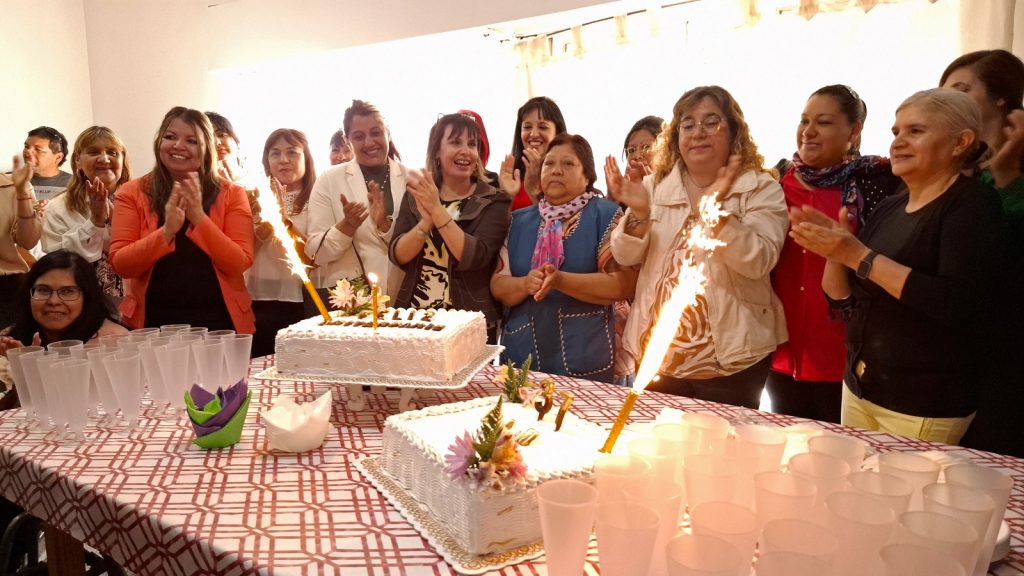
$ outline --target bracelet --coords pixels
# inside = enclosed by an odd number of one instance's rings
[[[452,217],[450,217],[448,221],[444,224],[438,227],[438,230],[444,229],[447,226],[453,222],[454,218]]]
[[[21,201],[22,200],[33,200],[35,199],[31,196],[19,196],[18,195],[17,200]]]
[[[27,220],[32,219],[36,219],[38,215],[34,214],[30,216],[24,216],[18,215],[18,219]]]
[[[414,226],[414,230],[423,238],[427,238],[427,233],[422,230],[423,229],[418,226]]]
[[[633,231],[642,224],[650,222],[651,220],[650,218],[640,219],[630,215],[627,219],[625,226],[627,231]]]

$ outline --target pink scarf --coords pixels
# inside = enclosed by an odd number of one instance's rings
[[[531,262],[531,268],[535,269],[549,263],[559,269],[564,261],[563,232],[562,222],[572,217],[582,210],[596,194],[594,191],[589,190],[574,199],[562,205],[552,205],[542,198],[538,203],[541,218],[542,228],[537,240]]]

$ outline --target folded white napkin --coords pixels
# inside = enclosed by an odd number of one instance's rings
[[[332,403],[332,394],[330,389],[314,401],[298,405],[291,396],[279,396],[269,410],[262,412],[262,420],[266,429],[269,447],[274,450],[297,453],[313,450],[321,446],[330,428],[330,419]]]

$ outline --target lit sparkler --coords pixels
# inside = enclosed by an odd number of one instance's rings
[[[330,322],[331,318],[327,309],[310,281],[305,265],[300,258],[287,226],[282,215],[283,214],[278,197],[269,187],[268,182],[258,182],[255,186],[259,203],[262,208],[261,215],[263,220],[271,225],[273,232],[274,239],[278,241],[284,249],[286,261],[292,273],[299,277],[323,318],[325,323]]]
[[[707,279],[704,272],[704,264],[695,262],[697,251],[709,254],[724,243],[710,236],[708,231],[716,227],[721,217],[727,214],[719,205],[713,193],[701,198],[699,207],[701,216],[699,223],[691,228],[688,246],[679,275],[677,284],[658,314],[634,380],[601,452],[610,454],[640,394],[657,375],[670,345],[679,327],[679,321],[686,308],[695,304],[698,296],[704,293]]]

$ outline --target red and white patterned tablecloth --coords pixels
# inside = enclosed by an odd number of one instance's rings
[[[40,433],[20,429],[21,411],[0,414],[0,493],[55,526],[107,554],[138,574],[225,575],[447,575],[455,573],[354,467],[353,461],[380,452],[382,426],[387,416],[398,411],[398,391],[369,395],[366,408],[358,413],[346,410],[344,388],[331,384],[251,380],[253,399],[240,443],[228,449],[207,451],[190,444],[194,434],[184,418],[144,419],[141,430],[128,438],[123,430],[87,429],[92,442],[84,445],[48,443]],[[322,449],[299,455],[268,451],[264,432],[257,415],[280,394],[295,394],[301,402],[310,401],[330,387],[336,395],[331,430]],[[1012,530],[1010,556],[993,569],[1000,576],[1024,573],[1024,460],[825,424],[829,428],[864,438],[880,451],[947,450],[1014,476],[1015,484],[1006,519]],[[752,418],[779,425],[793,424],[797,419],[678,397],[649,393],[641,397],[631,417],[634,422],[654,419],[663,407],[716,412],[732,420]],[[594,422],[609,425],[622,404],[625,389],[591,382],[557,377],[558,385],[575,393],[573,412]],[[499,393],[489,366],[463,389],[440,391],[420,400],[425,404],[439,404]],[[542,559],[498,571],[506,576],[546,574]],[[252,362],[253,374],[270,367],[271,357]],[[591,564],[586,573],[598,573]]]

